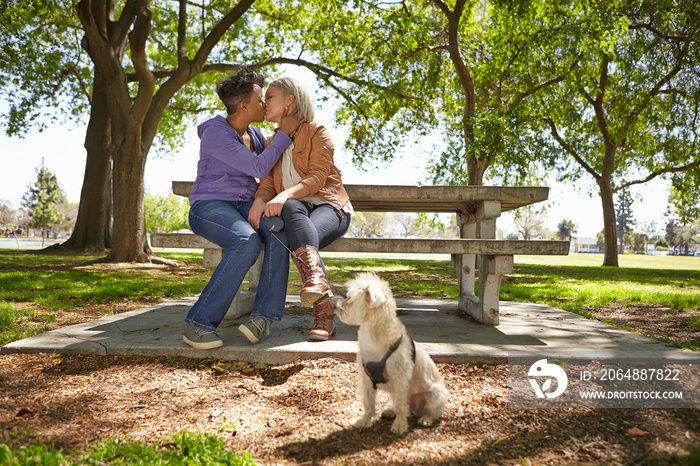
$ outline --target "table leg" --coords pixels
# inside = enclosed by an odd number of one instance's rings
[[[459,290],[459,309],[483,324],[492,325],[498,325],[498,295],[502,275],[495,275],[491,270],[508,269],[498,255],[498,260],[489,258],[490,256],[466,255],[455,255],[453,261],[457,271]],[[483,201],[477,208],[475,214],[463,217],[458,215],[460,238],[494,239],[496,231],[496,220],[501,214],[501,201]],[[479,297],[475,293],[476,269],[479,269]],[[495,291],[495,305],[493,292]]]
[[[458,283],[458,290],[459,301],[458,308],[469,315],[472,315],[478,305],[479,300],[475,293],[475,286],[476,270],[475,268],[476,256],[472,254],[453,254],[452,261],[457,273]],[[476,238],[476,223],[469,223],[458,216],[458,222],[460,225],[460,238]]]
[[[513,255],[501,256],[484,255],[482,258],[482,266],[479,270],[479,307],[481,317],[480,322],[487,325],[491,325],[495,326],[499,324],[499,311],[500,289],[501,282],[504,275],[512,273],[513,269]]]

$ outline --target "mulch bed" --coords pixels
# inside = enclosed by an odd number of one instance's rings
[[[514,410],[507,407],[507,367],[438,364],[452,396],[439,426],[419,429],[414,423],[410,432],[402,436],[390,433],[391,420],[379,420],[373,427],[363,430],[351,428],[348,421],[359,414],[356,364],[332,359],[302,361],[278,367],[255,367],[245,363],[165,358],[35,355],[5,355],[0,358],[0,443],[26,444],[36,440],[52,443],[67,451],[82,450],[87,443],[115,436],[158,444],[179,431],[210,432],[224,439],[231,448],[248,450],[262,464],[298,463],[306,464],[635,464],[668,453],[686,454],[699,442],[700,412],[690,409],[572,409]]]
[[[656,304],[642,303],[630,303],[619,302],[604,307],[588,308],[587,310],[593,312],[598,320],[609,322],[646,336],[661,338],[681,344],[685,344],[700,349],[700,326],[688,324],[692,319],[700,319],[700,309],[683,312],[679,312],[671,308]]]

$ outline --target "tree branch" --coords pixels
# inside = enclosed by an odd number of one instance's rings
[[[301,59],[288,58],[284,57],[278,57],[265,60],[255,64],[246,65],[256,70],[276,64],[290,64],[306,68],[313,72],[319,76],[333,76],[345,81],[364,86],[370,86],[388,92],[390,92],[398,97],[408,100],[416,99],[416,97],[395,92],[391,87],[380,85],[345,75],[324,66]],[[201,73],[216,72],[236,72],[240,70],[241,65],[235,64],[210,64],[203,66]],[[175,68],[151,71],[156,79],[161,79],[173,76],[177,72]],[[128,82],[133,82],[137,80],[137,74],[133,71],[126,73]]]
[[[145,115],[152,100],[155,84],[155,80],[148,67],[147,59],[145,50],[146,44],[151,28],[151,19],[152,15],[149,9],[143,7],[136,19],[133,30],[129,35],[129,40],[131,52],[131,56],[138,78],[139,86],[137,95],[135,99],[132,111],[140,119]]]
[[[638,23],[629,25],[629,30],[638,30],[642,29],[647,30],[651,32],[656,36],[662,39],[666,40],[682,42],[697,42],[698,40],[690,36],[681,36],[665,34],[653,26],[649,23]]]
[[[186,40],[187,13],[186,9],[187,5],[186,0],[179,0],[178,36],[177,40],[178,46],[177,52],[178,60],[178,64],[182,65],[187,61]]]
[[[532,88],[527,90],[516,97],[510,107],[513,108],[520,102],[526,99],[540,90],[558,83],[564,80],[568,74],[574,70],[583,56],[583,52],[576,57],[576,58],[569,68],[569,73],[566,73],[539,84]]]
[[[89,103],[92,104],[92,96],[82,78],[78,72],[75,66],[74,66],[69,69],[71,70],[76,77],[77,78],[79,83],[82,90],[85,94],[87,98]]]
[[[323,75],[335,77],[348,82],[362,86],[373,87],[393,94],[400,98],[413,101],[416,97],[396,92],[391,87],[379,85],[368,81],[345,75],[324,66],[301,59],[292,59],[283,57],[279,57],[262,61],[250,67],[257,69],[276,64],[290,64],[306,68],[313,72],[320,77]]]
[[[213,48],[218,43],[221,38],[231,26],[237,20],[252,6],[255,0],[241,0],[238,4],[223,17],[214,27],[204,40],[192,61],[192,65],[197,71],[201,70]],[[190,76],[198,74],[196,72]]]
[[[671,79],[679,73],[683,65],[683,60],[688,51],[689,43],[685,42],[676,59],[676,63],[674,67],[660,79],[639,104],[633,109],[622,128],[623,134],[626,134],[629,129],[634,123],[639,115],[650,103],[653,97],[663,92],[662,87],[666,85]]]
[[[433,0],[433,3],[442,11],[445,16],[449,18],[452,14],[452,10],[450,10],[448,6],[441,0]],[[462,5],[465,3],[461,1]],[[457,8],[456,6],[455,9]]]
[[[609,54],[604,54],[601,64],[600,71],[599,92],[594,100],[586,93],[587,99],[593,106],[596,116],[596,120],[606,145],[616,146],[611,139],[608,127],[608,120],[603,105],[608,82],[608,73],[610,58]]]
[[[121,13],[119,18],[116,23],[112,23],[110,30],[110,42],[115,48],[126,41],[131,27],[135,20],[140,7],[145,6],[141,4],[141,0],[127,0]]]
[[[157,131],[158,124],[161,115],[170,100],[181,87],[191,79],[201,73],[212,50],[227,31],[250,7],[255,0],[242,0],[225,15],[212,29],[203,41],[192,60],[184,59],[179,62],[178,67],[159,88],[153,97],[150,107],[146,116],[147,121],[144,126],[144,140],[153,140]]]
[[[652,172],[644,178],[637,180],[629,181],[621,184],[613,189],[613,193],[633,185],[645,183],[657,177],[665,174],[683,172],[691,169],[700,167],[700,160],[681,166],[677,167],[671,167],[657,170]]]
[[[587,172],[593,176],[595,180],[599,180],[601,176],[565,141],[558,132],[555,122],[550,118],[545,118],[543,119],[550,127],[551,133],[552,135],[562,148],[574,158],[578,164],[582,166]]]

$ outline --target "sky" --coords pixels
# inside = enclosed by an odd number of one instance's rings
[[[43,162],[50,171],[55,174],[69,201],[78,203],[84,176],[86,152],[83,146],[87,122],[83,124],[57,125],[42,132],[30,131],[23,138],[9,137],[0,131],[0,200],[9,201],[14,208],[19,208],[21,200],[29,185],[36,181],[37,171]],[[342,128],[336,128],[333,122],[333,109],[327,106],[317,111],[316,121],[330,128],[336,147],[335,161],[342,173],[343,182],[347,184],[403,184],[408,185],[427,181],[426,157],[419,153],[405,155],[388,166],[373,172],[366,172],[356,169],[351,162],[351,154],[342,149],[345,132]],[[579,182],[576,187],[550,180],[549,207],[544,226],[554,231],[562,219],[573,220],[577,227],[577,237],[595,237],[603,228],[602,206],[590,177]],[[172,181],[195,180],[199,141],[194,126],[187,131],[186,143],[179,152],[158,158],[151,156],[147,162],[145,176],[147,193],[166,195],[170,190]],[[650,220],[655,220],[662,231],[664,222],[663,216],[667,203],[667,183],[661,180],[655,180],[632,190],[637,199],[631,208],[638,225]],[[505,213],[497,222],[497,227],[507,235],[515,230],[512,213]],[[313,82],[313,78],[303,78],[304,83]],[[6,108],[5,102],[0,102],[0,110]]]

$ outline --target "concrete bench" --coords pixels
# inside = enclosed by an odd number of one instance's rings
[[[502,276],[513,272],[513,255],[567,255],[569,250],[569,241],[547,241],[495,240],[495,219],[503,212],[547,199],[548,188],[536,187],[432,186],[421,187],[401,186],[345,185],[355,211],[418,212],[452,212],[458,215],[462,237],[457,239],[357,238],[340,238],[322,251],[328,252],[424,254],[450,254],[457,273],[459,286],[459,308],[483,324],[499,325],[499,295]],[[151,234],[151,245],[155,247],[204,249],[204,266],[215,268],[225,252],[216,245],[192,233]],[[250,280],[248,289],[238,293],[229,313],[236,317],[250,311],[257,286],[261,264],[260,258],[249,274]],[[173,182],[174,194],[188,196],[192,186],[192,182]],[[475,293],[475,271],[477,264],[479,271],[479,297]]]

